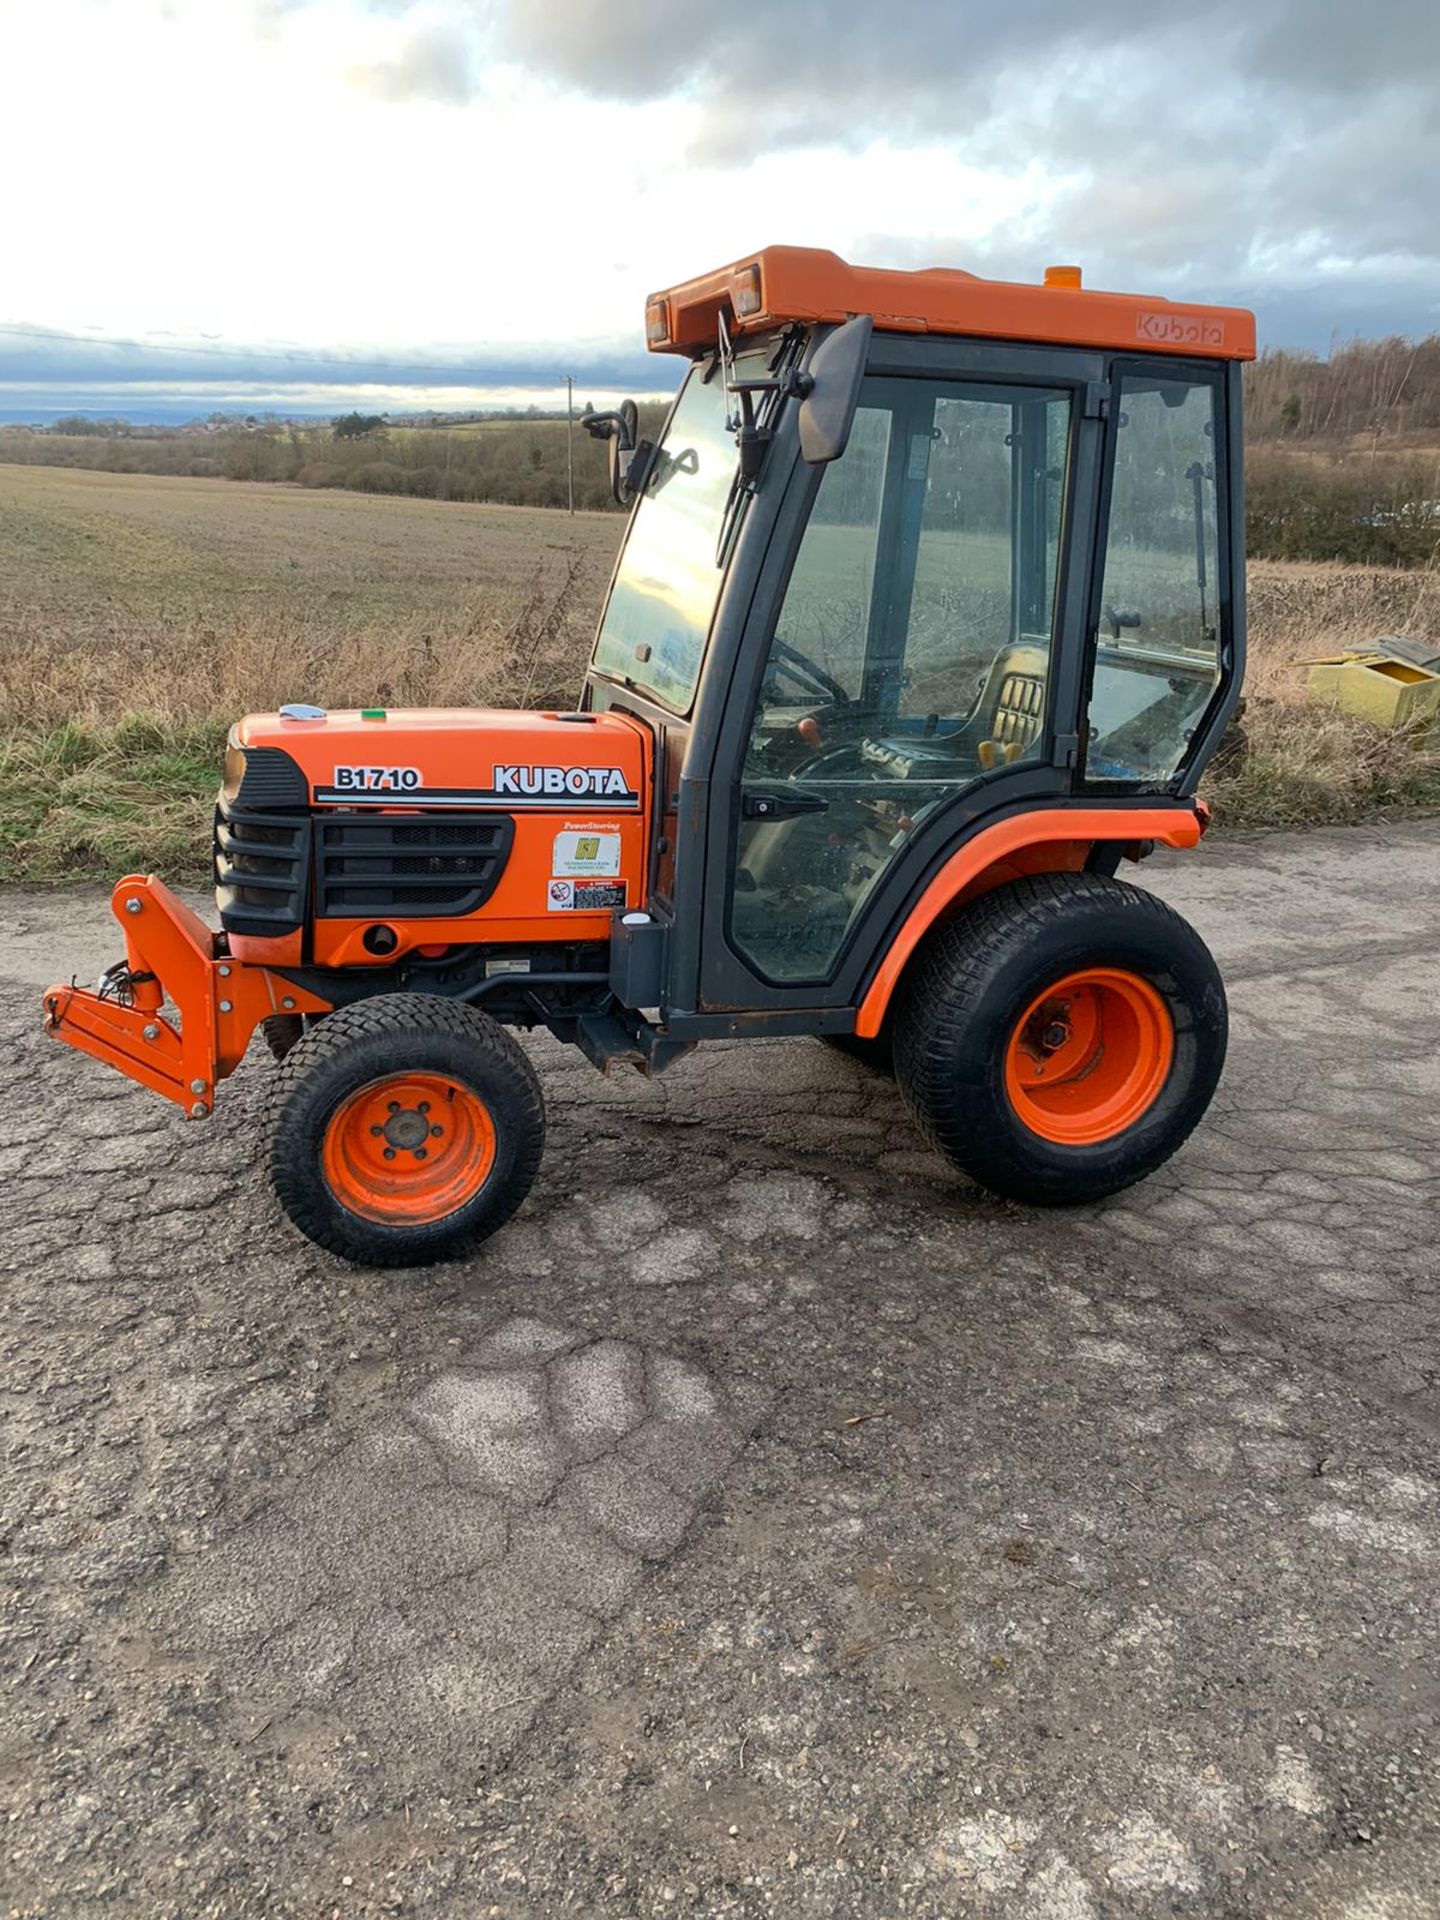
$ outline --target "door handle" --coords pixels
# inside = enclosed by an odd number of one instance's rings
[[[804,789],[788,787],[778,791],[770,790],[745,793],[742,803],[742,814],[746,819],[777,820],[826,811],[830,803],[824,797]]]

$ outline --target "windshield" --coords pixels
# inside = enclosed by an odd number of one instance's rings
[[[727,425],[724,383],[712,357],[691,368],[634,516],[598,636],[592,664],[596,671],[623,681],[681,714],[688,711],[693,701],[708,634],[724,575],[716,554],[737,465],[736,439]],[[774,343],[770,340],[736,354],[735,369],[738,379],[764,378]]]

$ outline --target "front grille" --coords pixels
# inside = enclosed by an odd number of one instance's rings
[[[452,813],[443,820],[368,814],[328,814],[316,819],[316,913],[321,919],[413,914],[429,917],[456,917],[473,913],[487,901],[502,877],[515,835],[512,817],[480,812],[457,819]]]
[[[222,796],[215,814],[213,860],[217,904],[223,926],[230,932],[263,937],[284,935],[303,925],[308,887],[309,851],[308,815],[251,811]]]

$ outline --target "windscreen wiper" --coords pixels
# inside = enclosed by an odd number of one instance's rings
[[[727,406],[726,428],[736,436],[737,466],[717,537],[716,564],[722,567],[726,563],[742,518],[746,501],[754,494],[762,470],[779,408],[786,398],[805,396],[814,382],[796,367],[803,339],[802,329],[790,328],[782,338],[765,378],[741,381],[734,376],[734,349],[722,311],[717,317],[717,353],[707,378],[719,367]],[[731,399],[738,404],[732,412]]]

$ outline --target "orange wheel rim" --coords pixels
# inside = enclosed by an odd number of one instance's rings
[[[1159,992],[1143,978],[1119,969],[1088,969],[1063,976],[1029,1004],[1014,1027],[1004,1058],[1006,1090],[1016,1116],[1033,1132],[1054,1143],[1074,1146],[1095,1145],[1123,1134],[1149,1111],[1165,1086],[1173,1063],[1175,1044],[1173,1020]]]
[[[356,1090],[338,1107],[327,1125],[322,1148],[323,1176],[336,1199],[353,1214],[382,1225],[411,1226],[434,1222],[458,1211],[480,1191],[494,1166],[498,1144],[495,1127],[486,1104],[470,1089],[445,1075],[416,1072],[383,1076]]]

